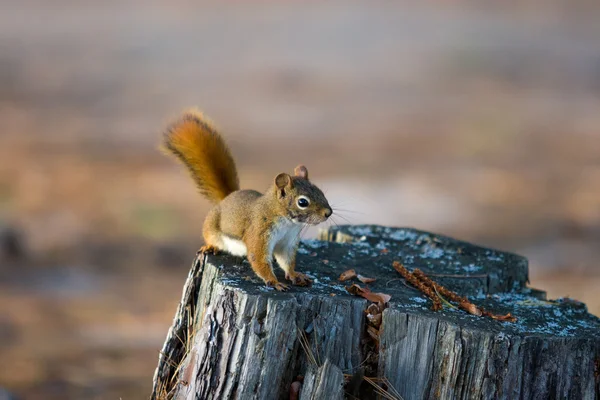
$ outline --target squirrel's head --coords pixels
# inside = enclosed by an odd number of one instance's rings
[[[294,169],[294,177],[283,172],[275,177],[275,184],[278,200],[284,207],[287,213],[287,217],[296,223],[301,223],[315,225],[327,220],[332,213],[332,209],[322,191],[316,186],[309,181],[307,167],[300,165]]]

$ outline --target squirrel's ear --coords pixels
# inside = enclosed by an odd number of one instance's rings
[[[276,186],[280,189],[284,189],[286,187],[292,187],[292,181],[291,176],[285,173],[280,173],[280,174],[276,176],[275,181]]]
[[[303,165],[299,165],[294,169],[295,176],[308,180],[308,172],[307,168]]]

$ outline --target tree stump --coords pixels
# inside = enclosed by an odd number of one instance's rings
[[[152,399],[301,399],[376,398],[376,391],[386,390],[391,398],[416,399],[600,399],[600,320],[587,312],[585,305],[569,299],[546,301],[544,292],[527,288],[528,268],[527,260],[517,255],[480,247],[446,237],[413,229],[375,226],[341,226],[321,232],[321,240],[303,241],[298,253],[297,269],[309,275],[314,281],[312,288],[292,287],[289,292],[281,293],[266,287],[253,274],[246,260],[226,255],[200,255],[194,261],[183,291],[183,295],[160,356],[154,379]],[[419,268],[439,283],[491,311],[517,316],[517,322],[503,322],[468,314],[462,310],[446,307],[437,313],[430,309],[431,301],[419,291],[406,283],[392,267],[392,261],[401,261],[409,270]],[[369,348],[369,331],[365,313],[370,301],[347,293],[345,286],[359,281],[338,282],[338,276],[347,269],[377,280],[368,285],[372,291],[391,295],[391,301],[383,313],[377,346]],[[275,271],[282,280],[282,271]]]

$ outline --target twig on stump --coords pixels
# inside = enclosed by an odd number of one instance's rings
[[[460,308],[473,315],[478,316],[484,316],[501,321],[515,322],[517,318],[508,313],[505,315],[496,315],[478,306],[471,302],[465,297],[461,296],[454,292],[437,283],[424,274],[420,269],[415,269],[411,274],[400,262],[394,261],[393,266],[406,280],[429,297],[434,303],[432,309],[435,311],[441,309],[441,299],[445,298],[449,301],[457,303]],[[437,305],[439,303],[439,309]]]

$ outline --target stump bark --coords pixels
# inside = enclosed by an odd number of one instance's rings
[[[600,398],[600,320],[589,314],[583,304],[567,299],[547,302],[544,292],[527,288],[528,264],[523,257],[412,229],[375,226],[341,226],[322,232],[320,240],[303,241],[298,253],[297,269],[313,277],[314,283],[311,288],[293,287],[289,292],[280,293],[266,287],[253,274],[246,260],[226,255],[201,255],[195,259],[184,287],[182,299],[162,350],[154,378],[152,399],[298,399],[377,398],[371,382],[381,382],[392,398],[415,399],[596,399]],[[441,312],[430,311],[430,299],[405,283],[392,266],[392,261],[401,261],[409,270],[418,267],[437,281],[489,310],[499,313],[509,312],[518,318],[516,322],[502,322],[468,314],[461,310],[445,307]],[[372,291],[391,295],[391,301],[383,313],[376,354],[367,348],[366,299],[348,294],[344,286],[354,282],[338,282],[339,275],[348,268],[375,279],[369,286]],[[295,395],[291,385],[304,377],[301,389]],[[275,271],[282,280],[282,271]]]

